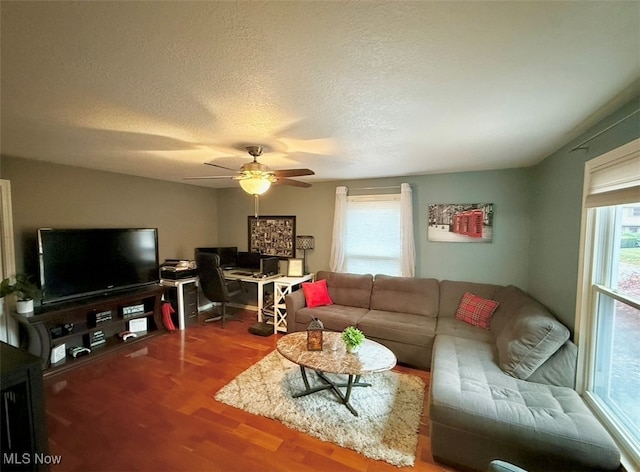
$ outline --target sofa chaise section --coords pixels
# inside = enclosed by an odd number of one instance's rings
[[[434,344],[429,400],[432,449],[435,460],[481,471],[494,459],[506,460],[530,471],[592,471],[617,470],[619,466],[619,453],[612,439],[574,390],[577,354],[577,348],[569,339],[569,331],[540,303],[518,288],[481,285],[471,286],[467,283],[444,281],[441,285],[441,302],[436,340]],[[500,303],[490,320],[490,329],[477,328],[450,316],[462,291],[479,293]]]
[[[577,393],[569,388],[521,380],[505,374],[498,366],[498,353],[495,345],[472,339],[439,334],[436,338],[431,372],[430,409],[432,452],[436,461],[481,470],[494,459],[506,460],[530,471],[591,471],[617,470],[619,466],[619,453],[612,439],[587,408]]]

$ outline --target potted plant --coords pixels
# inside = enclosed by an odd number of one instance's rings
[[[365,339],[365,336],[362,331],[352,326],[348,326],[342,333],[342,338],[346,345],[347,352],[357,352],[359,347]]]
[[[16,311],[20,314],[32,313],[34,309],[34,300],[39,299],[41,292],[37,286],[29,280],[29,276],[22,274],[18,274],[12,278],[5,278],[0,284],[0,299],[11,294],[16,294],[17,300]]]

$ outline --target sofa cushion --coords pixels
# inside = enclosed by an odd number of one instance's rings
[[[469,292],[486,299],[495,299],[495,295],[502,287],[498,285],[444,280],[440,282],[440,292],[438,317],[455,317],[460,302],[465,292]]]
[[[441,334],[461,337],[480,341],[495,344],[495,340],[492,334],[489,330],[479,329],[476,327],[450,317],[437,318],[437,324],[436,335],[441,335]]]
[[[326,280],[328,288],[329,294],[334,304],[353,307],[364,308],[369,308],[372,288],[373,284],[373,277],[370,273],[364,275],[332,272],[324,271],[319,271],[316,275],[317,280]]]
[[[562,386],[574,389],[575,387],[577,364],[577,347],[572,341],[568,340],[548,359],[529,376],[527,381],[532,382],[543,383],[551,385]]]
[[[387,311],[371,310],[363,317],[358,321],[358,328],[362,330],[366,336],[421,346],[430,346],[436,330],[437,319],[420,315]]]
[[[487,329],[490,327],[490,320],[498,305],[497,301],[481,298],[469,292],[465,292],[461,300],[456,313],[456,319],[480,328]]]
[[[490,458],[516,456],[525,459],[523,466],[532,470],[617,470],[620,458],[619,453],[611,437],[593,415],[576,392],[569,388],[553,386],[520,380],[504,374],[496,364],[497,353],[494,345],[473,340],[438,334],[434,345],[430,389],[429,411],[431,421],[455,431],[460,442],[472,440],[480,447],[458,448],[442,445],[438,437],[432,436],[434,455],[471,467],[471,462],[488,464]],[[442,430],[432,424],[432,429]]]
[[[499,303],[499,305],[492,317],[490,323],[490,330],[494,333],[494,337],[497,337],[511,317],[517,313],[522,306],[533,299],[528,294],[517,287],[510,285],[504,287],[497,292],[494,299]]]
[[[316,282],[307,282],[301,284],[305,296],[306,306],[310,308],[319,306],[332,305],[333,303],[329,295],[326,280],[323,279]]]
[[[318,318],[323,324],[326,330],[341,331],[350,326],[357,326],[360,320],[368,311],[368,309],[334,304],[325,306],[310,308],[305,307],[299,309],[296,313],[296,324],[306,327],[311,322],[312,318]]]
[[[502,369],[509,374],[520,379],[526,379],[561,347],[569,338],[569,330],[557,320],[539,303],[531,299],[518,310],[509,320],[496,338],[496,345],[499,355],[499,364]]]
[[[378,310],[390,312],[407,313],[432,317],[437,317],[439,302],[439,285],[437,279],[420,278],[398,277],[376,274],[373,285],[370,308],[374,310]]]

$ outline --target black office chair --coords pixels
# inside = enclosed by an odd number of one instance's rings
[[[223,328],[226,320],[241,320],[237,317],[227,316],[226,309],[226,305],[236,296],[242,293],[242,287],[238,281],[231,281],[229,282],[225,280],[223,271],[220,265],[220,259],[218,254],[201,252],[196,255],[196,263],[200,286],[205,297],[211,301],[221,303],[221,314],[206,319],[204,323],[220,320]]]

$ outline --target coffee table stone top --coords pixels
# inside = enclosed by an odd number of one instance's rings
[[[315,370],[328,373],[355,375],[386,371],[395,367],[397,360],[393,352],[386,347],[374,341],[367,339],[360,346],[356,353],[347,353],[345,344],[341,338],[341,333],[325,331],[323,335],[323,351],[307,351],[307,332],[297,332],[285,335],[277,343],[277,349],[279,353],[289,360],[299,365]]]

